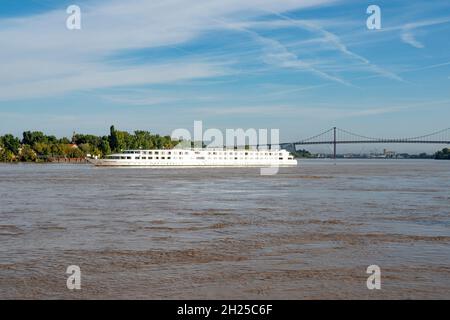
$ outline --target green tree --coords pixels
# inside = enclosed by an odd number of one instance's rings
[[[312,155],[309,151],[302,149],[301,150],[291,151],[292,155],[296,158],[311,158],[312,156]]]
[[[435,159],[444,160],[450,160],[450,150],[449,148],[445,148],[441,150],[443,151],[439,151],[435,153]]]
[[[47,138],[42,132],[38,131],[32,131],[34,132],[28,131],[24,131],[23,134],[22,144],[32,146],[36,143],[45,142],[47,142],[48,139]]]
[[[110,126],[110,134],[109,138],[110,142],[110,148],[114,151],[120,151],[128,148],[129,145],[133,143],[130,140],[130,136],[128,132],[115,130],[114,126]]]
[[[6,150],[7,150],[11,151],[15,156],[16,154],[17,156],[20,145],[20,140],[12,135],[11,134],[7,134],[2,137],[2,144]]]
[[[33,148],[36,153],[41,156],[46,156],[50,155],[52,151],[51,146],[52,145],[48,143],[38,142],[33,145]]]
[[[108,139],[108,137],[104,136],[101,141],[99,148],[103,156],[106,155],[111,154],[111,148]]]
[[[68,158],[83,158],[85,155],[82,150],[78,149],[80,148],[73,147],[69,145],[62,145],[63,155]]]
[[[64,144],[69,144],[72,142],[66,137],[62,137],[64,138],[59,139],[56,141],[55,142],[55,143]]]
[[[19,153],[19,160],[28,162],[31,161],[35,161],[37,160],[37,156],[35,151],[28,145],[23,145]]]
[[[72,142],[78,145],[83,144],[88,144],[92,146],[99,146],[101,141],[101,138],[97,136],[93,135],[75,134],[72,139]]]
[[[0,161],[7,162],[11,162],[15,160],[16,159],[14,153],[9,150],[3,148],[1,149],[0,150]]]
[[[54,156],[63,156],[65,155],[64,151],[65,147],[69,144],[64,144],[61,143],[57,144],[52,144],[50,147],[51,151],[51,155]]]
[[[78,145],[78,148],[85,154],[92,153],[93,149],[94,151],[95,146],[90,145],[92,144],[87,143],[83,143],[83,144]]]

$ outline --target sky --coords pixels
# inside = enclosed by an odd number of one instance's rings
[[[178,128],[192,129],[194,120],[202,120],[204,128],[278,128],[282,141],[296,141],[324,131],[334,126],[365,135],[378,137],[403,137],[420,135],[450,127],[450,2],[446,0],[421,1],[413,0],[366,1],[362,0],[137,0],[125,1],[2,0],[0,4],[0,134],[11,133],[20,136],[24,130],[38,130],[59,136],[71,136],[73,132],[107,134],[111,124],[122,130],[132,131],[138,129],[167,134]],[[81,10],[81,30],[69,30],[66,26],[68,5],[78,5]],[[368,5],[378,5],[381,10],[381,30],[369,30],[366,25]],[[423,150],[426,146],[401,146]]]

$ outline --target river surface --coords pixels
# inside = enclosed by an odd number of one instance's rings
[[[450,161],[419,160],[340,160],[335,164],[328,160],[302,160],[296,168],[282,168],[276,176],[260,176],[258,168],[213,168],[181,169],[96,168],[89,165],[39,164],[0,164],[0,299],[44,299],[112,298],[163,299],[227,298],[276,299],[319,299],[450,298]],[[81,290],[68,290],[66,269],[71,264],[81,268]],[[368,265],[378,265],[381,269],[381,290],[367,290]]]

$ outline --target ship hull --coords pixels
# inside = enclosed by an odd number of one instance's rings
[[[278,163],[260,162],[259,163],[253,162],[237,162],[233,163],[219,162],[177,162],[175,161],[171,162],[167,162],[133,161],[118,160],[96,159],[88,159],[88,162],[98,167],[246,167],[277,166],[283,167],[288,166],[297,166],[297,160],[292,160]]]

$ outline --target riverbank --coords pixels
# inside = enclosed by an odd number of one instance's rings
[[[63,163],[72,164],[88,164],[89,162],[84,158],[51,158],[53,159],[48,159],[37,161],[16,161],[0,162],[2,164],[65,164]]]

